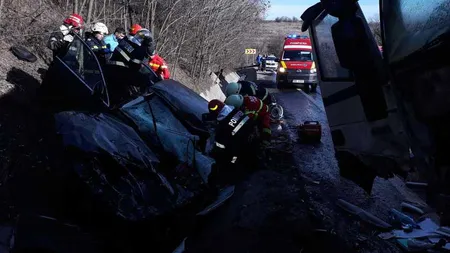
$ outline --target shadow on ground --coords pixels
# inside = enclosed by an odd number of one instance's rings
[[[60,197],[56,197],[58,192],[55,186],[56,179],[52,178],[51,169],[58,168],[63,164],[56,148],[54,135],[48,133],[55,133],[53,126],[52,119],[40,110],[36,98],[36,92],[40,85],[39,81],[29,74],[18,68],[13,67],[7,74],[6,78],[7,84],[2,80],[1,86],[14,86],[7,93],[0,95],[0,224],[8,224],[15,223],[18,214],[50,215],[51,205]],[[43,68],[40,73],[46,73]]]

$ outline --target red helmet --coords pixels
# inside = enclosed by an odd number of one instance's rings
[[[77,28],[81,28],[82,27],[84,22],[82,17],[78,14],[71,14],[69,17],[64,20],[64,24],[70,25]]]
[[[137,32],[143,29],[139,24],[133,24],[130,29],[129,32],[129,34],[134,36]]]
[[[208,108],[210,113],[217,115],[218,115],[225,105],[223,102],[217,99],[212,99],[208,104]]]

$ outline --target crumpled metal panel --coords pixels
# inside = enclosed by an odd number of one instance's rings
[[[190,167],[195,169],[205,183],[207,183],[211,168],[215,161],[198,150],[198,145],[199,137],[190,133],[186,127],[181,123],[171,111],[163,99],[158,96],[153,96],[150,98],[138,98],[123,106],[121,110],[138,126],[140,132],[144,134],[151,142],[157,142],[161,144],[164,151],[173,155],[182,163],[186,164]],[[195,177],[194,173],[192,176]]]
[[[207,134],[207,130],[204,125],[202,120],[202,116],[204,113],[208,113],[208,101],[206,100],[194,91],[188,88],[182,84],[176,81],[172,80],[166,80],[159,82],[152,86],[152,90],[168,104],[172,107],[175,115],[182,119],[193,129],[200,132]]]
[[[112,212],[126,220],[140,220],[152,217],[173,209],[177,197],[174,189],[165,177],[157,171],[159,161],[155,154],[138,135],[133,129],[112,116],[104,114],[91,114],[69,111],[59,113],[55,115],[58,133],[62,138],[64,147],[70,152],[74,170],[83,183],[87,185],[94,196],[104,202]]]

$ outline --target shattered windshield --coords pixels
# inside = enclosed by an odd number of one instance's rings
[[[391,0],[388,5],[383,5],[383,12],[385,23],[385,49],[391,62],[398,61],[424,46],[434,40],[439,36],[450,31],[450,2],[447,0]]]
[[[293,50],[287,50],[289,51],[284,51],[283,58],[284,61],[311,61],[313,60],[312,53],[311,51]]]

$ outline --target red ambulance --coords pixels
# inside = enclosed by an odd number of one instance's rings
[[[307,36],[289,35],[285,38],[282,54],[279,60],[280,64],[277,73],[277,87],[280,89],[290,87],[301,87],[305,92],[309,93],[310,91],[315,92],[317,87],[317,76],[315,64],[313,58],[311,42]]]

